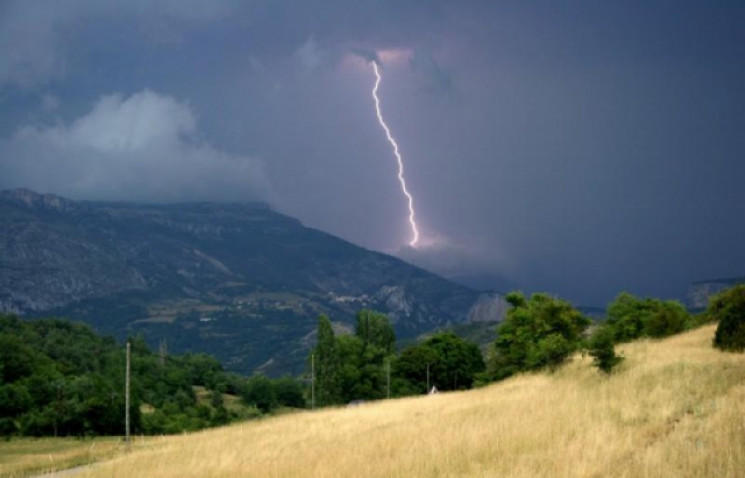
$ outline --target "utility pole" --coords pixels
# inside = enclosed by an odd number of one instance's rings
[[[130,437],[130,343],[131,342],[127,341],[126,348],[126,367],[125,390],[125,442],[129,447]]]
[[[427,381],[427,386],[426,393],[429,394],[430,390],[430,365],[431,364],[427,363],[427,371],[426,375]]]
[[[315,381],[314,360],[314,354],[311,354],[311,401],[312,409],[315,409]]]
[[[390,398],[391,394],[390,385],[391,385],[390,380],[390,358],[388,358],[387,363],[387,398],[391,399]]]

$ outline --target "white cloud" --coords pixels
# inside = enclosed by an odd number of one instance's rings
[[[170,97],[159,95],[149,90],[145,90],[126,99],[117,94],[104,96],[98,101],[90,113],[74,122],[65,132],[66,138],[73,144],[91,147],[103,153],[129,152],[134,153],[154,148],[169,148],[178,147],[178,143],[196,131],[196,119],[188,105],[177,101]]]
[[[30,126],[19,129],[12,138],[0,142],[0,188],[26,187],[43,192],[53,192],[75,198],[112,200],[184,201],[214,199],[236,200],[255,199],[274,200],[260,162],[248,157],[233,155],[219,150],[199,140],[197,119],[190,106],[171,97],[145,90],[126,98],[118,94],[102,96],[89,113],[68,124],[42,128]]]

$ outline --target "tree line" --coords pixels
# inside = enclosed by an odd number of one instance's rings
[[[118,435],[123,432],[125,355],[124,348],[111,337],[101,337],[85,324],[55,319],[25,321],[13,316],[0,315],[0,436],[61,436]],[[162,350],[156,353],[150,350],[142,336],[129,338],[131,346],[131,391],[130,412],[132,431],[137,434],[181,433],[261,415],[280,407],[305,407],[304,384],[293,378],[268,379],[262,376],[247,378],[225,372],[217,359],[204,354],[168,355]],[[225,397],[232,398],[232,403],[226,403]]]
[[[713,298],[706,312],[693,316],[680,303],[622,293],[608,305],[605,320],[594,323],[563,299],[540,293],[528,296],[516,291],[505,296],[510,306],[487,352],[449,331],[437,331],[415,344],[397,349],[394,328],[386,315],[370,310],[359,311],[353,334],[337,334],[328,316],[318,318],[317,341],[308,358],[313,377],[271,379],[259,374],[249,378],[225,372],[217,360],[204,354],[171,355],[150,350],[142,337],[130,337],[132,374],[131,420],[134,434],[178,433],[255,417],[285,407],[302,408],[422,394],[432,390],[464,390],[532,370],[556,370],[578,351],[588,353],[601,372],[610,373],[624,360],[614,352],[616,344],[645,337],[662,338],[713,321],[719,322],[713,346],[730,351],[745,351],[745,285],[737,286]],[[101,337],[85,324],[53,319],[25,321],[13,316],[0,315],[0,437],[20,435],[43,436],[119,435],[123,428],[125,351],[112,337]]]
[[[386,315],[370,310],[363,310],[358,313],[354,334],[337,336],[328,317],[320,315],[317,332],[317,344],[310,357],[315,377],[315,405],[323,406],[347,403],[356,400],[370,400],[426,393],[429,387],[435,387],[440,390],[454,390],[471,388],[477,376],[485,370],[485,363],[477,345],[462,339],[451,332],[438,332],[418,344],[403,349],[400,353],[396,353],[394,329]]]
[[[706,312],[693,315],[678,301],[652,298],[640,298],[625,292],[618,295],[607,307],[605,320],[595,323],[566,300],[543,293],[535,293],[527,297],[522,292],[511,292],[505,297],[510,306],[503,322],[496,328],[496,337],[484,357],[478,346],[446,331],[433,334],[420,343],[396,351],[393,327],[385,315],[366,309],[358,313],[355,334],[336,336],[329,318],[321,316],[318,323],[318,340],[312,354],[317,387],[316,404],[320,406],[341,404],[356,400],[370,400],[426,393],[432,386],[442,391],[466,389],[505,379],[518,373],[544,369],[552,371],[564,364],[574,353],[581,352],[589,354],[595,366],[604,373],[611,373],[624,359],[615,352],[616,344],[644,338],[663,338],[714,321],[720,322],[713,345],[726,350],[745,350],[745,284],[727,291],[714,298]]]

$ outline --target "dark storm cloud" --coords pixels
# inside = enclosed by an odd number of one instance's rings
[[[431,79],[433,87],[443,93],[447,93],[451,91],[453,84],[451,75],[444,70],[433,57],[431,53],[420,50],[416,50],[410,61],[411,67],[416,70],[422,71],[425,75]]]
[[[366,58],[382,62],[381,107],[404,155],[407,177],[427,244],[418,262],[454,275],[482,268],[513,280],[529,290],[545,289],[582,302],[601,304],[619,290],[680,297],[691,280],[745,273],[744,190],[740,178],[745,177],[745,29],[745,7],[731,3],[677,2],[478,2],[302,0],[242,2],[77,0],[68,2],[4,2],[0,6],[0,181],[1,187],[26,186],[75,195],[173,199],[271,196],[272,203],[306,222],[371,248],[396,252],[409,236],[404,203],[395,175],[395,162],[375,117],[370,92],[374,79]],[[144,130],[132,129],[128,118],[148,118]],[[102,148],[103,137],[110,144],[140,145],[135,148]]]
[[[369,50],[358,48],[351,48],[350,50],[354,55],[358,56],[364,60],[368,62],[380,62],[380,58],[379,58],[377,53],[373,50]]]
[[[63,77],[68,73],[68,62],[71,56],[68,41],[74,37],[82,25],[84,31],[92,23],[112,18],[119,21],[136,24],[135,34],[153,42],[163,41],[168,42],[179,41],[185,28],[218,20],[234,9],[236,2],[232,0],[218,0],[207,2],[199,0],[169,0],[154,2],[143,0],[102,2],[95,0],[72,0],[64,2],[33,1],[7,1],[0,4],[0,50],[4,52],[0,59],[0,85],[8,83],[26,87],[35,87]],[[88,48],[94,49],[96,45],[90,44]]]

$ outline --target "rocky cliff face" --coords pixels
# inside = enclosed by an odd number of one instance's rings
[[[0,223],[2,227],[0,239],[0,311],[19,313],[47,310],[92,297],[103,296],[126,290],[146,288],[145,281],[136,268],[128,265],[126,254],[111,245],[94,237],[87,228],[78,229],[71,221],[90,217],[90,211],[83,205],[53,195],[40,195],[27,190],[15,190],[0,193]]]
[[[737,284],[745,283],[745,277],[736,277],[738,278],[717,279],[697,282],[692,284],[689,288],[687,298],[689,307],[693,309],[703,309],[707,307],[711,297]]]
[[[437,327],[474,320],[500,320],[505,307],[500,295],[484,295],[386,255],[369,251],[322,232],[304,227],[298,220],[276,213],[263,204],[214,204],[146,205],[111,203],[78,202],[25,190],[0,192],[0,309],[26,315],[59,314],[88,321],[102,331],[115,334],[142,333],[154,343],[164,337],[173,352],[204,351],[215,354],[232,370],[248,372],[265,363],[272,364],[269,372],[300,371],[308,347],[300,340],[314,329],[318,314],[324,313],[341,323],[352,324],[355,312],[366,306],[389,314],[400,337],[412,336]]]
[[[482,293],[477,300],[471,307],[468,313],[469,322],[492,322],[500,320],[504,317],[508,309],[508,305],[501,294],[493,292],[491,293]]]

